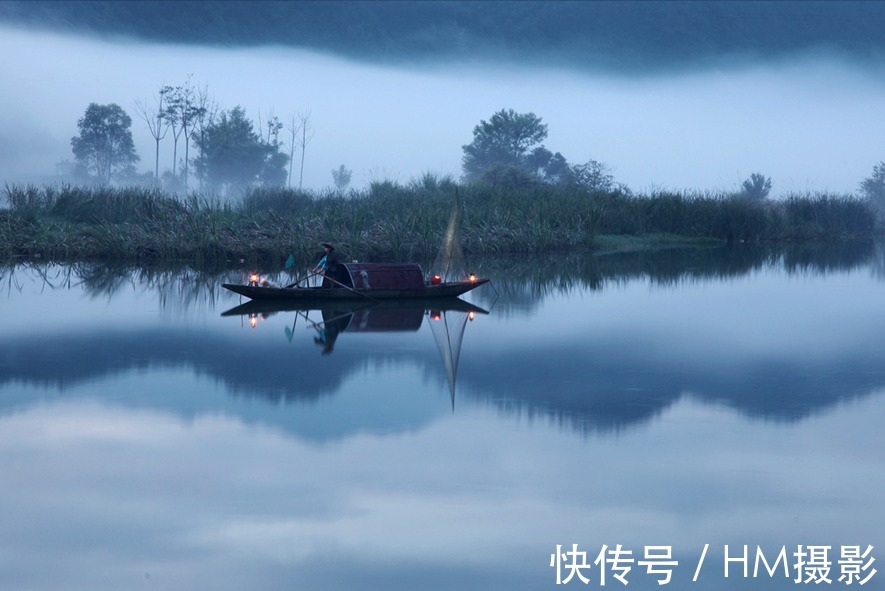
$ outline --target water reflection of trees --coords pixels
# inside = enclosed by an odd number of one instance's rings
[[[222,291],[220,284],[229,281],[240,281],[243,275],[241,271],[202,270],[189,267],[137,268],[86,262],[64,265],[28,262],[0,267],[0,282],[5,283],[8,290],[20,291],[26,281],[38,284],[41,289],[60,290],[79,289],[92,299],[110,298],[124,291],[151,291],[157,293],[161,307],[176,307],[186,309],[199,305],[214,305]]]
[[[62,394],[77,385],[138,369],[189,369],[223,383],[232,396],[267,401],[275,405],[285,403],[311,403],[334,394],[353,377],[362,375],[368,367],[419,367],[427,375],[447,378],[453,398],[456,373],[459,384],[459,400],[471,400],[532,421],[549,421],[579,433],[616,433],[652,420],[687,397],[712,405],[726,405],[754,419],[791,422],[828,410],[846,401],[860,400],[882,390],[885,338],[882,334],[859,335],[857,341],[823,357],[795,355],[781,360],[715,353],[686,365],[683,357],[659,353],[670,346],[661,347],[653,332],[598,334],[581,338],[579,347],[568,341],[528,343],[521,347],[480,347],[459,366],[460,341],[465,321],[461,315],[453,333],[445,331],[445,342],[437,342],[442,359],[432,347],[396,347],[394,338],[378,337],[377,346],[346,347],[335,352],[335,371],[316,371],[319,355],[307,331],[302,339],[289,342],[281,332],[273,339],[240,338],[242,333],[223,331],[207,333],[205,328],[176,324],[108,331],[99,327],[47,339],[45,332],[0,336],[0,386],[21,383],[57,388]],[[48,286],[76,285],[75,279],[92,281],[93,295],[121,289],[120,277],[86,268],[77,272],[41,268],[32,271]],[[126,281],[152,283],[170,279],[161,272],[144,277],[128,274]],[[0,415],[16,407],[16,399],[0,400]],[[3,275],[7,283],[21,282],[23,276]],[[193,275],[177,273],[174,280],[179,285]],[[207,288],[176,288],[205,295]],[[366,319],[353,326],[378,326]],[[431,330],[451,327],[431,324]],[[144,404],[158,404],[150,397]]]
[[[792,245],[784,249],[781,258],[785,270],[790,273],[809,273],[817,275],[850,270],[869,264],[874,267],[883,265],[881,244],[869,242],[856,243],[850,242],[824,245],[802,244]]]
[[[494,287],[479,289],[474,298],[488,305],[496,301],[498,313],[531,309],[547,296],[582,290],[596,290],[637,280],[647,280],[654,284],[667,287],[702,281],[733,279],[767,267],[783,268],[787,273],[822,274],[845,271],[868,265],[876,277],[885,278],[885,246],[868,242],[848,242],[839,244],[798,244],[776,245],[745,244],[728,247],[676,247],[605,253],[560,253],[531,257],[501,257],[475,260],[472,270],[493,279]],[[126,289],[157,292],[161,307],[185,310],[208,305],[212,308],[225,291],[219,287],[223,282],[243,282],[247,269],[198,269],[190,266],[143,268],[93,263],[62,265],[30,262],[0,266],[0,280],[8,290],[20,290],[24,279],[36,282],[49,289],[81,289],[92,298],[108,298]],[[289,283],[291,278],[288,272],[277,270],[263,276],[277,284]]]
[[[875,278],[885,279],[885,243],[876,243],[874,257],[873,255],[872,270]]]
[[[616,433],[652,420],[683,400],[695,400],[705,404],[731,408],[752,419],[788,424],[822,413],[849,401],[861,400],[882,391],[885,384],[882,372],[885,338],[878,334],[854,348],[829,356],[825,360],[797,357],[789,362],[776,362],[766,359],[744,359],[736,369],[734,358],[713,355],[690,367],[636,345],[631,340],[610,336],[589,340],[578,349],[569,343],[556,343],[532,350],[489,351],[482,358],[482,371],[476,371],[472,365],[462,372],[468,396],[508,415],[534,421],[548,421],[580,433]],[[506,388],[502,385],[500,376],[507,376]]]
[[[596,290],[637,280],[647,280],[662,287],[673,287],[686,283],[734,279],[767,267],[782,268],[787,272],[817,275],[850,270],[871,264],[879,277],[885,275],[885,248],[869,242],[847,242],[840,244],[797,244],[777,245],[745,244],[726,247],[683,247],[650,249],[585,255],[570,253],[559,256],[504,258],[482,261],[476,266],[481,275],[493,278],[497,292],[482,291],[480,295],[481,300],[499,299],[496,311],[531,309],[547,296],[578,290]]]
[[[450,358],[440,357],[434,347],[395,347],[399,335],[389,333],[359,347],[346,347],[334,353],[334,370],[326,371],[307,331],[304,338],[289,343],[282,332],[272,339],[243,338],[237,331],[208,332],[181,325],[138,326],[124,331],[86,330],[47,339],[45,333],[0,336],[0,387],[23,383],[49,389],[63,396],[80,384],[93,383],[134,370],[163,371],[185,370],[213,378],[233,397],[266,402],[270,410],[282,404],[310,404],[331,396],[371,368],[418,367],[428,378],[448,381],[454,405],[454,383],[457,373],[459,403],[469,400],[530,421],[548,421],[581,434],[621,432],[649,422],[682,400],[691,399],[710,405],[723,405],[756,420],[792,423],[854,400],[861,400],[883,390],[885,379],[882,373],[885,336],[877,334],[863,338],[857,345],[821,359],[797,357],[788,361],[748,358],[737,364],[732,356],[710,356],[691,366],[674,362],[670,356],[656,354],[658,347],[637,346],[634,338],[602,334],[577,347],[566,341],[512,348],[483,346],[459,361],[464,318],[460,318],[453,341],[444,343]],[[168,405],[179,412],[197,410],[196,403],[206,412],[216,412],[225,402],[211,397],[197,400],[187,391],[158,392],[137,390],[124,396],[134,404]],[[22,400],[13,396],[0,399],[0,415],[15,411]],[[92,389],[82,389],[78,395],[92,396]]]

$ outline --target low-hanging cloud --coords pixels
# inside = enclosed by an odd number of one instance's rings
[[[342,164],[354,171],[353,186],[384,179],[406,182],[427,172],[460,177],[461,146],[471,141],[473,126],[503,107],[538,114],[550,128],[545,145],[575,163],[597,160],[609,166],[616,180],[638,191],[661,189],[709,191],[733,190],[754,171],[772,177],[775,194],[814,191],[853,192],[885,154],[885,122],[880,117],[883,83],[879,72],[830,57],[822,56],[644,77],[578,72],[553,65],[546,69],[493,62],[408,69],[372,66],[290,48],[232,49],[140,43],[120,39],[102,40],[0,27],[0,51],[17,59],[0,62],[0,146],[0,180],[51,179],[57,162],[72,159],[70,140],[77,133],[76,122],[90,102],[119,104],[130,114],[142,172],[154,170],[153,138],[133,107],[137,99],[150,105],[160,86],[182,84],[190,74],[195,85],[204,86],[223,109],[241,105],[254,122],[274,114],[285,122],[294,114],[309,112],[315,133],[305,152],[304,187],[318,190],[332,185],[331,170]],[[161,144],[160,171],[173,168],[171,133]],[[293,180],[298,181],[298,153]]]

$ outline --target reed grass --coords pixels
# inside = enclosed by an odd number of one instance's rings
[[[646,236],[665,235],[723,243],[868,239],[876,233],[876,212],[869,203],[847,196],[826,194],[792,195],[780,201],[755,201],[733,196],[660,192],[640,196],[623,191],[593,192],[542,185],[525,186],[459,185],[449,178],[427,174],[405,186],[388,181],[375,182],[363,191],[317,193],[284,189],[254,189],[238,202],[225,202],[195,193],[182,200],[153,189],[122,187],[43,187],[6,185],[2,192],[8,207],[0,210],[0,257],[35,257],[63,261],[83,260],[150,263],[181,260],[208,266],[242,262],[280,267],[290,254],[306,264],[312,263],[322,241],[332,241],[344,257],[362,260],[432,260],[440,244],[456,192],[462,211],[462,238],[468,256],[513,253],[545,254],[594,248],[598,235]]]

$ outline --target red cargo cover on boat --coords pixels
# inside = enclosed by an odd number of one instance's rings
[[[414,263],[345,263],[344,265],[350,276],[354,289],[422,289],[424,285],[424,278],[420,266]]]

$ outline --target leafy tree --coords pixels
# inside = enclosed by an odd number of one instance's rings
[[[534,149],[528,159],[529,167],[537,177],[549,183],[561,185],[573,184],[574,180],[574,175],[571,166],[562,154],[558,152],[552,153],[547,149],[543,147],[539,147]]]
[[[272,109],[267,117],[267,119],[263,124],[260,114],[259,117],[259,127],[261,127],[266,135],[262,139],[267,143],[280,143],[279,139],[280,133],[283,128],[283,124],[277,116],[273,114]]]
[[[512,188],[529,187],[540,182],[568,187],[577,187],[593,191],[611,191],[616,187],[613,178],[604,165],[594,160],[574,166],[559,152],[553,153],[541,143],[547,137],[547,126],[534,113],[520,114],[510,109],[496,112],[488,122],[482,121],[474,129],[474,140],[471,144],[463,146],[464,153],[462,162],[465,180],[469,182],[477,181]]]
[[[127,169],[140,159],[135,150],[130,128],[132,120],[121,107],[115,104],[101,105],[90,103],[83,117],[78,120],[79,135],[72,138],[71,143],[74,156],[81,170],[94,175],[99,183],[109,183],[116,172]]]
[[[541,180],[534,174],[530,173],[527,169],[508,164],[495,163],[483,171],[481,175],[473,181],[489,185],[507,190],[528,189],[536,188],[541,184]]]
[[[184,177],[183,173],[180,169],[177,173],[173,173],[171,170],[167,169],[161,174],[161,185],[164,190],[168,192],[175,193],[186,192],[186,187],[184,183]]]
[[[280,139],[280,133],[283,128],[283,123],[275,116],[271,116],[266,123],[266,128],[267,134],[263,141],[268,153],[261,171],[259,174],[259,181],[266,186],[284,186],[287,181],[287,172],[286,167],[289,162],[288,156],[282,152],[283,145]]]
[[[743,181],[742,186],[742,191],[741,195],[751,200],[760,201],[766,199],[770,192],[772,187],[771,179],[759,173],[753,173],[749,178]]]
[[[339,190],[344,190],[350,183],[352,176],[352,171],[348,169],[342,164],[341,164],[338,169],[333,169],[331,172],[335,186]]]
[[[885,209],[885,162],[880,162],[873,167],[872,175],[861,182],[860,187],[862,195],[872,203],[880,208]]]
[[[266,141],[258,135],[241,107],[236,107],[227,112],[222,112],[217,120],[208,124],[203,132],[196,137],[197,145],[201,153],[201,158],[194,162],[198,172],[211,190],[241,191],[255,184],[274,185],[282,185],[285,181],[286,176],[285,165],[288,157],[280,152],[280,145],[278,141]]]
[[[130,165],[118,171],[115,175],[116,181],[121,184],[132,187],[153,188],[157,186],[157,182],[153,172],[149,171],[142,172],[138,172],[134,166]]]
[[[533,113],[520,114],[511,109],[503,109],[496,113],[487,121],[482,121],[473,129],[473,140],[470,144],[462,146],[463,151],[462,166],[465,180],[472,181],[481,178],[485,172],[494,168],[511,167],[535,174],[546,166],[553,155],[540,144],[547,138],[547,125]]]
[[[193,137],[199,153],[196,160],[198,171],[205,170],[206,164],[203,152],[199,150],[200,144],[200,138],[204,136],[208,128],[215,123],[219,111],[219,107],[215,101],[209,96],[207,87],[204,87],[197,92],[197,104],[199,108],[194,119]],[[202,190],[205,179],[204,175],[197,174],[200,181],[200,189]]]
[[[593,191],[612,191],[615,187],[614,179],[605,165],[594,160],[590,160],[583,164],[571,166],[570,169],[571,176],[569,181],[580,187]]]

